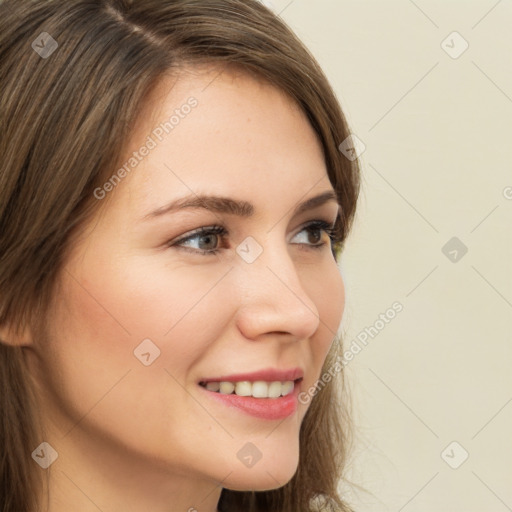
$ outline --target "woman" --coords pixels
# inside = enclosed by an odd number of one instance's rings
[[[0,176],[0,369],[3,456],[0,466],[2,512],[122,511],[274,511],[351,510],[336,490],[343,473],[350,433],[347,399],[338,395],[344,372],[336,360],[342,344],[336,335],[344,310],[344,286],[336,263],[354,217],[359,187],[358,163],[345,158],[337,147],[351,135],[331,87],[312,56],[279,18],[255,0],[69,0],[65,2],[8,0],[0,4],[1,167]]]

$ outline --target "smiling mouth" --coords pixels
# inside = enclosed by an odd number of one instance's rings
[[[219,381],[201,382],[198,384],[207,390],[213,392],[226,395],[235,395],[243,397],[264,398],[277,398],[287,396],[293,393],[295,384],[302,381],[302,377],[296,380],[280,381],[239,381],[235,382],[225,381]]]

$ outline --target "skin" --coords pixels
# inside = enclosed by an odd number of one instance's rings
[[[335,200],[295,216],[292,210],[301,202],[331,188],[319,142],[305,115],[280,91],[245,74],[194,67],[175,78],[165,77],[150,97],[128,144],[123,162],[142,145],[152,130],[194,95],[199,103],[102,202],[97,216],[74,243],[62,269],[59,290],[44,332],[32,337],[25,347],[26,360],[38,391],[38,406],[48,432],[46,439],[60,455],[50,468],[50,512],[81,511],[215,512],[222,487],[239,490],[267,490],[285,485],[297,471],[299,429],[308,406],[300,403],[296,413],[284,420],[263,420],[211,400],[197,385],[201,378],[269,368],[303,368],[302,392],[315,384],[342,317],[345,301],[343,281],[326,234],[320,231],[324,246],[317,250],[318,232],[304,230],[304,224],[319,219],[334,223],[339,207]],[[224,195],[254,204],[254,216],[246,218],[200,209],[177,212],[150,220],[141,220],[147,213],[192,192]],[[228,236],[192,239],[182,248],[168,244],[195,229],[220,223],[229,231]],[[133,355],[137,345],[149,337],[161,352],[151,365],[145,366]],[[264,250],[250,265],[237,254],[236,247],[250,235]],[[262,458],[250,469],[240,462],[236,453],[249,441],[262,453]],[[203,255],[198,250],[219,246],[218,255]]]

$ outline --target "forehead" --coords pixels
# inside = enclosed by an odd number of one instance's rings
[[[280,90],[267,83],[237,71],[203,67],[185,71],[177,77],[167,77],[162,79],[144,105],[121,163],[128,171],[115,192],[131,212],[139,216],[175,198],[192,193],[231,195],[257,204],[259,199],[275,204],[284,201],[288,195],[296,200],[316,184],[323,190],[329,185],[321,146],[306,116],[296,103]]]

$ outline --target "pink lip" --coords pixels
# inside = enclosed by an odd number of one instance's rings
[[[201,383],[216,382],[226,381],[230,382],[251,381],[249,382],[260,381],[272,382],[279,381],[294,381],[303,378],[304,371],[298,367],[292,369],[280,370],[269,368],[250,373],[239,374],[219,376],[220,377],[205,378],[200,380]],[[271,399],[275,401],[277,399]]]
[[[269,420],[276,420],[283,419],[295,413],[297,409],[298,397],[300,386],[300,381],[296,381],[293,392],[291,394],[277,398],[263,398],[245,397],[234,394],[222,394],[217,392],[209,391],[206,388],[200,387],[203,392],[207,393],[212,399],[217,400],[225,405],[236,408],[246,413],[259,418]],[[289,381],[295,379],[285,379]],[[235,377],[231,375],[230,379]],[[239,379],[242,380],[250,380],[248,379]]]

